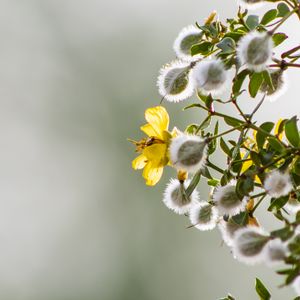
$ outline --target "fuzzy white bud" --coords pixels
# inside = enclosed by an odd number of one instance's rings
[[[264,249],[265,257],[265,263],[270,266],[276,265],[284,260],[288,253],[288,248],[286,244],[282,242],[279,238],[276,238],[276,239],[268,241]]]
[[[200,136],[181,134],[171,140],[171,144],[169,149],[170,153],[170,157],[172,165],[179,170],[183,170],[190,173],[194,173],[201,169],[205,164],[206,160],[207,144]]]
[[[210,230],[214,228],[215,228],[217,222],[218,216],[217,212],[214,206],[206,202],[201,202],[194,205],[192,206],[190,211],[189,214],[190,221],[192,225],[196,228],[202,231]]]
[[[266,97],[266,99],[272,102],[276,100],[286,92],[287,86],[286,74],[281,70],[272,70],[270,71],[270,75],[273,85],[274,89],[272,89],[264,80],[260,88],[260,92],[265,93]]]
[[[293,287],[298,297],[299,295],[300,297],[300,276],[296,277],[292,284]]]
[[[233,242],[234,235],[236,231],[243,228],[243,226],[237,224],[229,220],[230,221],[226,221],[222,219],[218,224],[218,227],[221,233],[222,238],[226,245],[230,247],[232,246]]]
[[[260,72],[266,69],[266,65],[270,60],[272,56],[273,43],[270,35],[266,32],[261,33],[261,32],[254,31],[247,34],[239,41],[237,49],[237,54],[238,58],[242,65],[246,64],[247,68],[256,72]]]
[[[203,34],[201,30],[195,26],[193,24],[182,29],[176,39],[174,43],[173,48],[178,58],[189,62],[195,61],[199,59],[200,55],[191,56],[191,47],[196,44],[200,42]]]
[[[238,4],[244,8],[251,9],[255,9],[263,5],[266,2],[263,0],[238,0]]]
[[[171,179],[165,190],[163,200],[164,203],[168,208],[172,210],[176,213],[181,215],[189,212],[190,208],[198,203],[199,197],[198,193],[195,189],[193,192],[189,197],[186,195],[185,190],[188,186],[190,182],[190,180],[186,180],[183,184],[183,185],[176,179]]]
[[[282,196],[284,196],[288,194],[292,191],[293,187],[290,176],[288,173],[283,173],[277,170],[274,170],[269,173],[266,178],[264,182],[264,188],[271,197],[278,198]]]
[[[182,101],[192,96],[194,92],[195,88],[194,81],[192,75],[193,71],[190,67],[190,64],[185,62],[179,61],[175,61],[166,65],[160,70],[160,74],[158,78],[157,85],[159,89],[159,92],[162,97],[168,101],[173,102],[177,102]]]
[[[226,85],[227,79],[228,81],[229,71],[225,69],[223,62],[219,59],[207,59],[201,61],[196,64],[193,70],[193,75],[197,89],[199,89],[203,94],[207,94],[211,93],[214,94],[218,94],[222,92]]]
[[[234,257],[238,260],[247,264],[253,264],[260,263],[265,259],[264,252],[264,248],[269,239],[268,234],[264,232],[258,227],[251,226],[251,227],[244,228],[239,230],[235,233],[232,246]]]
[[[232,216],[237,214],[245,208],[247,202],[247,198],[240,199],[236,193],[236,189],[235,182],[232,182],[224,186],[220,186],[216,188],[213,195],[213,199],[215,203],[220,216],[227,215]]]

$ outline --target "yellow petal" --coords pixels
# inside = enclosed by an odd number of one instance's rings
[[[243,173],[249,169],[252,165],[253,164],[252,160],[247,160],[249,161],[245,161],[242,166],[241,171],[241,173]]]
[[[254,179],[255,182],[259,184],[263,184],[262,183],[259,177],[256,175]]]
[[[135,169],[135,170],[144,168],[147,162],[147,159],[145,155],[143,154],[141,154],[132,161],[132,168]]]
[[[281,124],[283,121],[283,119],[279,119],[277,123],[275,128],[275,132],[274,132],[277,137],[278,135],[279,140],[282,140],[283,136],[283,130],[280,134],[279,132],[280,126],[281,128]]]
[[[156,106],[158,107],[148,108],[145,112],[145,118],[147,121],[152,127],[156,133],[157,138],[158,137],[163,138],[162,133],[163,131],[167,131],[168,130],[169,122],[169,116],[165,108],[161,106]]]
[[[150,137],[153,137],[157,136],[157,132],[153,129],[152,125],[151,125],[148,123],[140,127],[140,128],[144,133]]]
[[[158,165],[160,164],[165,165],[167,162],[167,145],[165,144],[154,144],[153,145],[146,147],[143,151],[143,155],[148,159],[146,160],[154,162]]]
[[[143,177],[144,177],[146,181],[146,185],[153,186],[159,181],[163,173],[163,166],[156,165],[156,164],[152,162],[148,162],[145,167],[143,173]]]

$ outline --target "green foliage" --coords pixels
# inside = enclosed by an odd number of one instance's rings
[[[256,278],[255,288],[258,295],[259,295],[260,299],[261,300],[267,300],[271,299],[271,295],[267,289],[261,281],[260,279]]]
[[[273,3],[273,7],[260,16],[253,14],[248,14],[247,10],[240,9],[235,17],[227,19],[225,23],[211,15],[203,25],[196,23],[201,32],[194,37],[186,39],[183,44],[186,52],[202,60],[212,56],[221,60],[225,68],[235,71],[229,88],[231,93],[228,99],[218,99],[213,92],[207,92],[200,89],[196,91],[198,98],[197,102],[187,105],[184,110],[194,108],[201,111],[202,119],[187,126],[184,132],[190,135],[198,135],[203,138],[206,144],[208,157],[205,166],[195,173],[185,193],[189,198],[199,184],[201,177],[206,178],[207,183],[212,189],[212,193],[207,197],[210,205],[218,208],[218,204],[214,202],[213,192],[215,188],[223,187],[234,180],[233,198],[247,201],[247,206],[232,215],[222,214],[223,220],[242,227],[249,227],[254,224],[258,226],[256,219],[256,212],[261,202],[271,199],[266,213],[272,214],[277,222],[281,223],[278,229],[274,230],[264,237],[264,242],[275,239],[279,239],[287,244],[289,251],[284,260],[288,267],[276,273],[285,276],[285,285],[291,284],[300,273],[300,235],[295,234],[297,228],[300,224],[300,212],[294,215],[287,210],[292,201],[300,207],[300,137],[297,122],[297,115],[289,119],[280,120],[277,124],[266,119],[261,125],[255,119],[255,115],[263,103],[278,87],[278,82],[276,78],[291,67],[300,67],[295,63],[300,57],[300,45],[281,53],[281,60],[277,58],[280,54],[273,57],[273,62],[260,68],[252,68],[246,64],[242,65],[238,50],[242,38],[253,31],[268,32],[267,38],[272,37],[274,47],[282,44],[288,37],[286,33],[278,31],[279,27],[293,14],[300,14],[293,1],[289,1],[289,6],[283,2],[275,0],[268,0]],[[193,68],[198,63],[193,60],[187,68],[171,70],[166,79],[167,91],[178,93],[185,89],[188,83],[188,75],[193,74]],[[272,194],[265,185],[266,181],[273,171],[279,171],[278,175],[288,174],[288,183],[284,182],[277,183],[278,193]],[[271,299],[271,295],[262,282],[256,277],[256,291],[261,300]],[[253,108],[246,112],[242,109],[243,105],[242,101],[248,101]],[[215,158],[221,154],[224,159],[222,166],[215,165]],[[237,111],[233,114],[228,114],[224,107],[230,106]],[[233,296],[228,296],[219,300],[234,300]],[[287,185],[291,187],[286,192],[282,192]],[[220,132],[221,124],[226,128]]]

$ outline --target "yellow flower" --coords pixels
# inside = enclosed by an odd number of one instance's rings
[[[132,161],[132,165],[133,169],[144,169],[142,174],[146,181],[146,185],[154,186],[160,179],[162,175],[164,166],[166,166],[169,162],[168,151],[168,147],[172,134],[168,132],[169,120],[169,116],[165,108],[161,106],[156,106],[158,107],[148,108],[145,112],[145,118],[148,123],[139,128],[149,137],[143,139],[138,142],[132,141],[136,146],[136,151],[142,153]]]

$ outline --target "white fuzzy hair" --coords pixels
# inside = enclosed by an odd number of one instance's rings
[[[199,195],[197,191],[198,190],[194,190],[190,197],[190,202],[184,205],[178,205],[178,203],[172,198],[172,194],[176,189],[180,189],[180,183],[178,179],[174,179],[172,178],[168,184],[164,192],[163,201],[165,205],[176,213],[181,215],[189,212],[191,207],[197,203],[198,203],[199,199]],[[186,180],[184,183],[184,188],[186,189],[190,183],[190,180]]]
[[[188,82],[187,86],[181,93],[177,94],[170,94],[170,91],[166,89],[165,83],[166,77],[169,73],[171,71],[176,69],[184,71],[184,69],[188,68],[190,67],[190,63],[181,61],[180,60],[176,60],[166,65],[161,68],[159,78],[158,76],[157,84],[159,91],[160,95],[165,99],[170,102],[179,102],[184,100],[192,96],[195,90],[195,85],[192,74],[193,70],[189,70],[188,78]],[[175,79],[176,77],[172,78]]]
[[[196,86],[202,93],[206,95],[210,93],[214,95],[217,95],[222,93],[226,87],[226,83],[228,82],[229,76],[229,71],[225,69],[223,62],[219,59],[204,59],[196,64],[193,70],[193,74]],[[209,77],[209,72],[211,69],[215,69],[219,70],[217,76],[213,76]]]
[[[245,197],[240,201],[237,201],[236,205],[232,207],[227,207],[223,205],[221,201],[226,193],[231,193],[235,192],[235,187],[236,183],[235,181],[231,181],[231,182],[224,186],[218,186],[215,190],[213,194],[213,199],[215,203],[220,216],[227,215],[232,216],[236,215],[245,209],[248,199],[249,198]]]
[[[213,205],[212,207],[209,203],[202,201],[191,207],[189,214],[190,221],[192,225],[196,228],[202,231],[205,231],[214,229],[217,223],[218,218],[218,214],[217,211]],[[206,223],[200,221],[202,220],[199,217],[200,212],[205,206],[210,206],[211,210],[210,220]]]
[[[260,72],[266,69],[268,63],[271,59],[272,57],[273,43],[271,36],[269,36],[267,32],[263,32],[253,31],[241,38],[238,44],[237,49],[237,56],[241,64],[243,65],[245,64],[248,69],[256,72]],[[265,46],[266,46],[267,57],[264,61],[263,63],[255,64],[249,62],[248,57],[248,48],[250,44],[253,40],[258,38],[262,39],[262,43],[266,38]],[[260,53],[261,52],[256,53],[259,55]]]
[[[283,173],[277,170],[272,170],[267,176],[264,182],[264,188],[271,197],[278,198],[282,196],[284,196],[288,194],[292,191],[293,187],[290,176],[288,173]]]
[[[194,135],[181,134],[171,140],[171,143],[169,149],[170,156],[171,162],[174,167],[179,170],[183,170],[189,173],[195,173],[205,166],[206,162],[207,152],[207,147],[206,145],[203,151],[202,156],[202,157],[196,164],[187,166],[187,165],[182,164],[179,160],[178,153],[182,145],[189,141],[201,142],[205,142],[201,137]]]
[[[189,62],[197,61],[201,56],[200,54],[198,55],[193,56],[190,54],[183,52],[181,46],[182,41],[187,37],[191,35],[199,35],[201,34],[201,30],[194,25],[190,25],[188,26],[183,28],[178,35],[174,42],[173,47],[174,50],[178,58],[183,60]]]
[[[242,252],[242,247],[243,247],[248,244],[246,243],[251,243],[251,241],[247,239],[247,234],[252,233],[260,235],[267,238],[269,235],[265,231],[258,227],[253,226],[247,227],[238,230],[235,232],[234,237],[232,243],[232,249],[234,257],[239,261],[244,263],[250,265],[258,264],[263,262],[265,258],[265,252],[264,250],[266,246],[266,244],[262,246],[261,251],[258,253],[254,255],[249,256],[245,255],[246,254]]]

